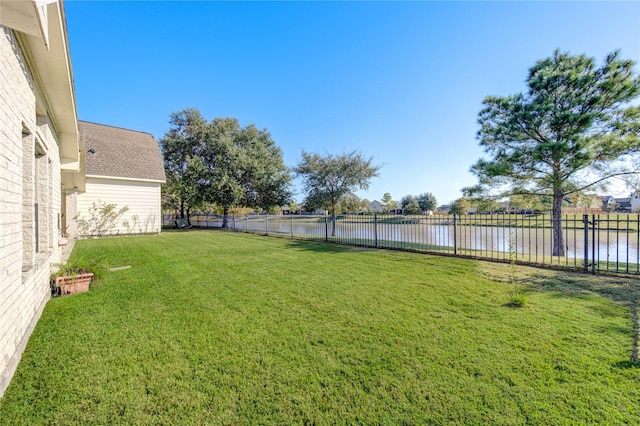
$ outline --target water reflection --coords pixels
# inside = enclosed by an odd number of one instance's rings
[[[336,239],[352,241],[357,244],[376,244],[381,247],[409,247],[413,246],[434,249],[455,248],[462,253],[471,252],[481,256],[486,254],[496,258],[496,253],[509,253],[510,249],[520,256],[534,260],[552,255],[552,232],[551,228],[515,227],[506,227],[463,225],[445,222],[438,224],[412,223],[375,223],[369,216],[362,219],[340,220],[336,223]],[[233,228],[249,232],[274,233],[320,239],[331,238],[331,230],[330,217],[325,224],[325,218],[293,218],[285,216],[252,216],[238,219],[230,223]],[[629,262],[637,264],[639,255],[638,232],[615,232],[603,230],[595,232],[589,230],[586,245],[586,253],[590,260],[593,254],[598,262]],[[566,257],[582,262],[585,256],[585,241],[583,228],[564,228]]]

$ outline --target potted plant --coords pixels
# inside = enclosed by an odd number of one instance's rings
[[[89,286],[92,280],[97,277],[102,269],[99,265],[81,260],[73,260],[63,264],[53,264],[59,269],[51,275],[51,279],[52,295],[55,297],[85,292],[89,292]]]

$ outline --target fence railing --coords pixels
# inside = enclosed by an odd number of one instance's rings
[[[549,215],[498,214],[457,216],[453,215],[431,216],[409,216],[382,214],[365,215],[339,215],[334,224],[331,216],[294,215],[257,215],[229,216],[229,229],[245,232],[282,236],[294,239],[318,240],[358,246],[407,250],[504,261],[516,261],[521,263],[559,267],[595,272],[612,272],[628,274],[640,274],[640,216],[635,214],[589,215],[565,215],[561,218],[564,256],[554,255],[552,222]],[[214,214],[195,214],[190,216],[191,226],[206,228],[222,228],[222,217]],[[171,225],[176,220],[174,215],[164,215],[162,224]]]

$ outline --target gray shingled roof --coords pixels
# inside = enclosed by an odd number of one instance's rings
[[[86,176],[105,176],[119,178],[165,181],[165,174],[162,154],[158,144],[151,134],[147,133],[87,122],[79,121],[80,138],[86,140]]]

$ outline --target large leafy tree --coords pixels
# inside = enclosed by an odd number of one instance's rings
[[[437,200],[432,193],[427,192],[422,194],[417,195],[415,198],[421,210],[425,212],[428,211],[434,211],[437,207]]]
[[[206,199],[222,207],[223,211],[223,228],[228,227],[228,215],[232,207],[251,207],[266,210],[289,203],[290,197],[290,171],[284,164],[281,151],[266,130],[260,130],[252,125],[242,128],[236,119],[228,118],[216,118],[208,125],[206,133],[206,146],[203,157],[205,167],[208,171],[207,186],[203,189]]]
[[[322,156],[318,154],[302,151],[302,161],[294,169],[295,173],[302,179],[303,188],[306,195],[304,202],[305,208],[310,209],[326,208],[332,214],[332,236],[335,236],[336,220],[336,212],[340,202],[343,198],[353,195],[355,191],[368,188],[371,179],[377,176],[380,166],[372,164],[372,158],[366,158],[360,153],[356,151],[339,155],[332,155]]]
[[[243,128],[240,145],[247,156],[247,165],[243,181],[244,193],[244,204],[248,206],[267,210],[287,204],[291,199],[291,176],[289,168],[284,163],[281,150],[272,139],[270,133],[265,130],[259,130],[253,124]]]
[[[163,140],[173,141],[173,135],[177,134],[175,145],[183,148],[169,151],[165,150],[165,159],[172,160],[186,158],[181,169],[185,170],[181,179],[186,192],[195,196],[199,203],[210,203],[220,206],[223,212],[223,227],[228,227],[228,216],[232,207],[248,207],[268,210],[275,206],[286,204],[290,199],[290,172],[284,164],[281,151],[266,130],[259,130],[253,124],[243,128],[235,118],[217,118],[207,123],[197,110],[186,110],[173,115],[180,117],[196,117],[198,125],[191,128],[189,132],[169,131]],[[167,175],[171,174],[167,166]]]
[[[362,201],[357,195],[353,194],[348,194],[341,198],[337,206],[337,211],[347,213],[358,213],[361,209],[362,205]]]
[[[202,179],[204,172],[204,164],[199,160],[204,144],[204,133],[207,123],[198,110],[194,109],[186,109],[170,115],[170,129],[160,141],[163,153],[166,176],[166,182],[162,188],[163,207],[178,212],[182,218],[189,217],[190,213],[202,205],[203,199],[201,191]]]
[[[408,215],[418,215],[422,213],[420,206],[415,198],[411,196],[412,197],[407,200],[406,204],[403,204],[403,214]]]
[[[563,200],[568,196],[607,182],[614,177],[637,173],[633,167],[625,167],[624,159],[640,150],[640,108],[632,104],[640,92],[640,79],[633,71],[634,61],[621,59],[618,52],[610,53],[599,68],[593,59],[583,55],[573,56],[556,50],[551,57],[538,61],[529,71],[527,80],[528,92],[506,97],[489,96],[485,99],[478,118],[480,129],[476,138],[491,158],[479,160],[470,170],[479,177],[479,186],[465,189],[465,194],[507,196],[514,194],[548,196],[552,198],[553,256],[565,256],[561,217]]]
[[[407,207],[407,205],[414,203],[417,205],[417,201],[414,195],[406,195],[402,197],[400,201],[400,205],[403,210]]]
[[[552,206],[552,198],[548,196],[535,196],[515,194],[509,198],[509,204],[510,208],[515,209],[529,210],[540,211],[549,211]]]
[[[449,214],[454,214],[460,216],[466,215],[469,211],[471,207],[470,201],[465,198],[459,198],[452,202],[450,207]]]
[[[402,198],[400,203],[405,214],[420,214],[427,211],[434,211],[437,207],[437,201],[434,195],[430,193],[423,193],[416,196],[412,195],[407,195]]]
[[[383,195],[382,200],[382,204],[386,211],[388,211],[395,210],[397,206],[397,201],[393,200],[391,194],[387,192]]]

